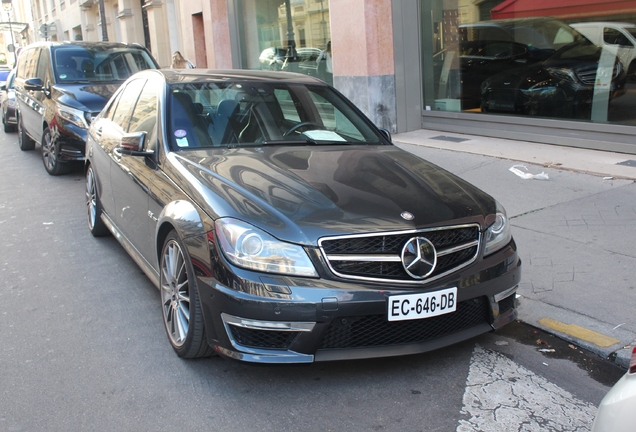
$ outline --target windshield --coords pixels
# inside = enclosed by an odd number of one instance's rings
[[[81,82],[92,82],[96,83],[103,82],[124,81],[130,76],[139,71],[156,67],[154,62],[146,51],[142,49],[131,47],[100,45],[93,46],[72,46],[55,49],[53,53],[54,59],[53,63],[56,76],[56,82],[60,83]]]
[[[203,82],[171,85],[168,125],[173,150],[188,148],[220,146],[300,145],[363,143],[368,144],[380,144],[381,140],[368,123],[328,86],[320,85],[288,84],[257,82]]]
[[[584,38],[582,38],[576,42],[568,45],[555,53],[547,59],[547,65],[551,62],[560,60],[575,61],[583,65],[587,63],[597,64],[602,48],[596,45]]]

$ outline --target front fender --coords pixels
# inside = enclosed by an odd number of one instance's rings
[[[156,247],[158,263],[160,260],[159,255],[163,246],[164,241],[169,232],[173,229],[175,230],[187,248],[187,254],[189,255],[196,273],[207,275],[210,273],[210,252],[207,237],[207,233],[213,230],[213,221],[192,203],[186,200],[176,200],[166,205],[161,212],[157,221],[155,236],[157,243]]]

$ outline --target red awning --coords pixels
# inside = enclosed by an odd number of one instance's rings
[[[496,19],[547,16],[563,19],[567,19],[587,17],[600,17],[618,15],[632,14],[636,13],[636,2],[632,0],[523,0],[506,0],[491,10],[491,18]]]

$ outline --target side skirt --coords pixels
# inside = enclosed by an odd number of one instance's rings
[[[119,242],[156,287],[159,290],[159,274],[143,256],[139,252],[132,244],[117,228],[110,218],[102,211],[101,218],[113,235]]]

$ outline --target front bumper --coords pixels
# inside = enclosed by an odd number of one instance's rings
[[[53,144],[56,145],[58,161],[63,162],[83,161],[84,157],[86,142],[88,131],[62,119],[55,118],[50,127]]]
[[[481,103],[482,111],[503,112],[518,114],[565,118],[574,118],[589,119],[593,103],[594,87],[577,83],[558,84],[551,84],[536,86],[529,89],[505,88],[495,88],[483,94]],[[615,80],[611,84],[609,91],[609,97],[610,101],[625,94],[624,82],[619,82]]]
[[[314,279],[265,275],[231,267],[219,255],[214,273],[217,277],[198,275],[198,287],[209,343],[218,353],[226,357],[247,362],[272,363],[294,363],[382,357],[421,353],[447,346],[499,328],[516,319],[515,294],[521,276],[521,263],[517,255],[515,244],[512,240],[508,246],[486,258],[481,258],[466,268],[431,283],[407,287],[382,283],[373,283],[336,279]],[[435,291],[457,286],[457,308],[455,312],[424,319],[392,322],[387,321],[388,297],[392,295]]]

